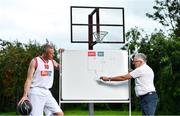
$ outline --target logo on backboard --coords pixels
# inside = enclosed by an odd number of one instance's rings
[[[98,53],[97,51],[97,56],[102,57],[104,57],[104,52],[103,51],[99,51]]]
[[[99,52],[93,51],[88,51],[88,56],[91,57],[96,57],[94,56],[100,57],[104,57],[104,52],[102,51],[97,51]]]
[[[96,52],[94,51],[88,51],[88,56],[96,56]]]

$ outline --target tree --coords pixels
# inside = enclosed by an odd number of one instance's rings
[[[148,13],[145,14],[150,18],[152,18],[152,19],[157,21],[161,24],[166,27],[169,27],[171,31],[172,31],[178,36],[180,36],[180,0],[160,0],[162,1],[156,0],[156,5],[152,8],[156,11],[152,14]]]
[[[1,85],[0,94],[1,101],[0,104],[0,112],[10,111],[14,111],[16,109],[16,105],[22,95],[24,83],[27,77],[27,72],[29,64],[32,58],[36,56],[40,55],[42,50],[40,44],[35,41],[29,41],[29,43],[28,44],[24,44],[17,41],[11,42],[10,42],[0,39],[0,85]],[[59,76],[58,72],[56,70],[55,76],[57,81],[55,82],[59,82],[57,77]],[[57,52],[55,49],[55,59],[57,59]],[[57,89],[58,87],[58,83],[54,83],[54,87],[55,85]],[[52,92],[56,95],[58,95],[58,91],[56,91]]]
[[[180,64],[180,38],[175,36],[166,37],[164,33],[161,31],[155,30],[155,32],[150,35],[142,35],[143,31],[144,30],[139,30],[138,28],[134,28],[132,29],[126,33],[126,38],[128,42],[124,47],[124,48],[128,48],[132,52],[130,53],[140,52],[145,53],[147,56],[148,65],[150,65],[154,71],[155,75],[155,80],[154,80],[157,91],[159,97],[159,101],[157,111],[158,114],[179,114],[180,110],[175,107],[180,107],[180,103],[174,103],[174,101],[178,101],[180,97],[180,89],[179,91],[180,85],[180,68],[178,67]],[[132,99],[132,103],[136,105],[132,105],[132,109],[138,110],[137,109],[138,101],[135,97],[135,95],[133,91],[131,96],[135,99]],[[133,84],[132,89],[134,89],[134,85]]]

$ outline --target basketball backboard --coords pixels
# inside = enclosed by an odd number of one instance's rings
[[[89,43],[89,38],[93,38],[92,41],[92,42],[101,43],[125,43],[125,34],[124,15],[124,8],[118,7],[97,7],[77,6],[72,6],[70,7],[71,23],[71,42],[74,43]],[[109,33],[104,37],[104,38],[102,42],[96,42],[96,40],[94,37],[93,33],[97,32],[101,32],[99,31],[105,31]]]

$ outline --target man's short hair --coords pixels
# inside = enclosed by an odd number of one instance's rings
[[[134,58],[141,59],[145,62],[148,61],[145,59],[147,59],[146,55],[142,53],[139,53],[135,54]]]
[[[54,49],[52,45],[48,44],[44,44],[42,47],[42,52],[44,52],[42,53],[47,52],[48,49],[51,48],[49,49]]]

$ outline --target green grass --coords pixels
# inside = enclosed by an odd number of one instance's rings
[[[109,110],[104,111],[106,110],[99,111],[96,111],[95,109],[94,116],[116,116],[125,115],[123,116],[129,115],[129,111],[113,111],[111,110],[112,111]],[[89,116],[89,112],[88,111],[78,110],[66,110],[68,111],[64,111],[65,116],[81,116],[79,115],[85,116]],[[131,112],[132,115],[141,115],[141,112]]]
[[[96,111],[95,109],[94,116],[121,116],[119,115],[125,116],[129,115],[129,112],[127,111],[120,111],[108,110]],[[65,110],[64,112],[65,116],[89,116],[89,113],[87,109],[87,111],[85,110]],[[17,114],[14,112],[9,112],[7,113],[0,113],[0,116],[13,116]],[[141,115],[141,112],[131,112],[132,116],[135,115]]]
[[[4,113],[0,112],[0,116],[15,116],[16,114],[16,112],[8,112]]]

